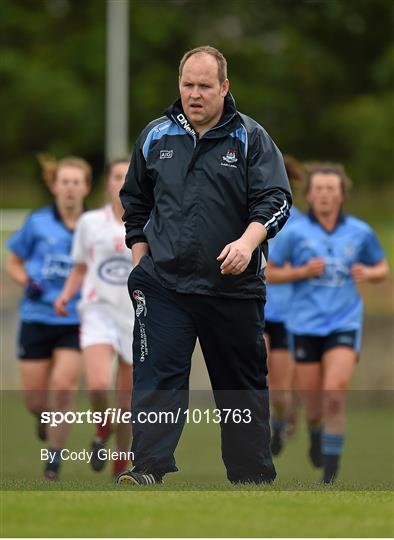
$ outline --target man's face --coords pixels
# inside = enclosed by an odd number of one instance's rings
[[[341,185],[341,179],[337,174],[331,173],[317,173],[312,176],[310,187],[307,195],[307,199],[312,209],[316,214],[325,215],[331,215],[339,212],[344,200],[344,196]]]
[[[205,53],[197,53],[191,57],[185,62],[179,82],[180,95],[183,109],[187,117],[194,127],[199,131],[206,131],[215,125],[219,120],[223,110],[224,100],[229,88],[229,83],[227,79],[221,84],[218,78],[218,65],[216,60],[212,55]]]

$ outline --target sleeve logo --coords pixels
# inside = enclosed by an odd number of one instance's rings
[[[161,150],[160,153],[160,159],[169,159],[173,157],[173,150]]]

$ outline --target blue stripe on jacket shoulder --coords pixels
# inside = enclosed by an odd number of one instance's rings
[[[231,137],[238,138],[244,145],[245,149],[244,154],[245,158],[247,157],[248,147],[248,138],[246,129],[244,125],[240,125],[242,126],[238,128],[230,133]]]
[[[166,120],[151,129],[148,134],[143,145],[142,150],[143,155],[146,161],[152,141],[161,139],[163,136],[168,135],[172,136],[177,135],[187,135],[187,133],[181,128],[177,124],[170,120]]]

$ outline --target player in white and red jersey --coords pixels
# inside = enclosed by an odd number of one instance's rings
[[[116,382],[116,406],[123,411],[130,411],[132,376],[132,331],[134,321],[134,311],[127,290],[127,280],[132,268],[131,254],[124,242],[124,226],[121,218],[123,211],[119,198],[119,191],[124,181],[128,166],[128,159],[118,159],[109,164],[106,176],[107,187],[110,197],[110,203],[102,208],[86,213],[78,223],[73,245],[72,254],[75,264],[61,294],[55,302],[55,309],[60,316],[67,313],[66,305],[82,285],[82,298],[78,306],[81,319],[80,342],[84,357],[87,382],[93,409],[104,412],[109,406],[109,393],[112,383],[114,354],[119,358]],[[106,461],[100,457],[107,455],[99,450],[104,449],[112,428],[110,423],[97,426],[96,435],[92,443],[93,456],[91,462],[93,469],[99,472],[105,465]],[[117,438],[118,450],[124,455],[129,451],[131,433],[130,424],[117,424]],[[127,460],[119,459],[114,461],[114,476],[127,469]]]

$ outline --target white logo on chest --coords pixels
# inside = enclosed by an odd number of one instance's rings
[[[236,150],[234,149],[229,149],[226,155],[222,157],[221,167],[222,166],[236,168],[238,166],[234,164],[238,161]]]

